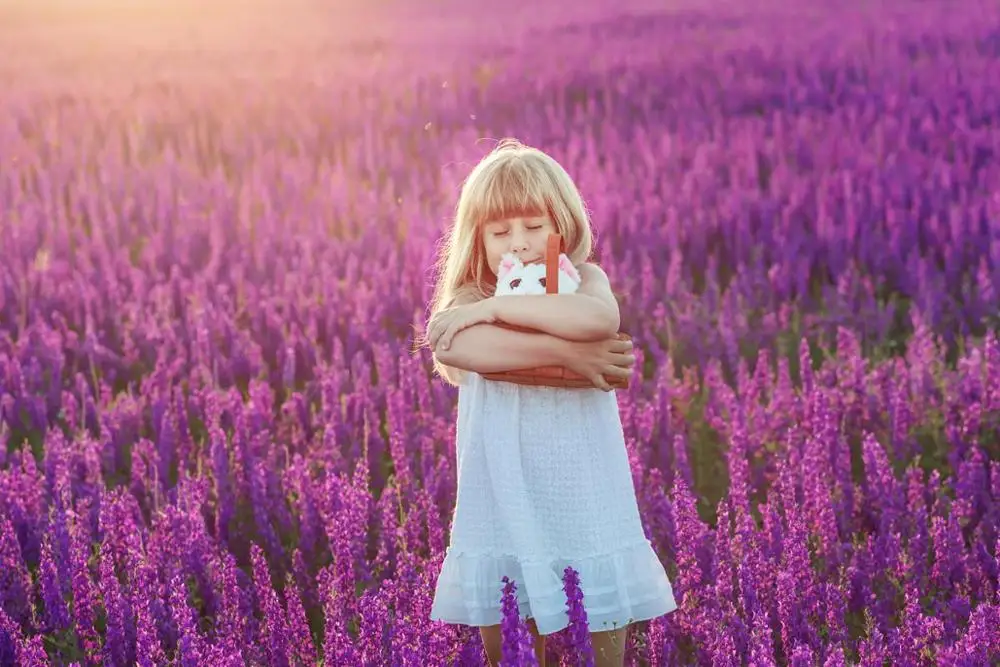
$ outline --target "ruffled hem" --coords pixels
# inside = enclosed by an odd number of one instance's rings
[[[473,553],[448,549],[438,578],[430,616],[432,620],[480,627],[501,624],[502,576],[508,576],[516,583],[519,612],[522,618],[534,618],[539,634],[548,635],[566,628],[569,622],[567,603],[562,580],[564,569],[570,565],[579,573],[583,602],[591,632],[619,629],[631,623],[655,618],[673,611],[677,608],[669,578],[650,543],[646,541],[611,553],[568,558],[534,559],[507,554]]]

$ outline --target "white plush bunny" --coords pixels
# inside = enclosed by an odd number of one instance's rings
[[[544,263],[523,264],[519,258],[511,254],[504,254],[499,269],[496,292],[496,296],[511,295],[536,294],[546,294],[546,267]],[[578,290],[581,280],[580,275],[565,253],[559,255],[558,270],[559,281],[557,293],[572,293]]]

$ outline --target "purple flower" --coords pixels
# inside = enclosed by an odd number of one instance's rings
[[[285,557],[284,551],[279,536],[272,523],[271,504],[267,488],[267,469],[264,460],[256,459],[253,464],[250,486],[250,500],[255,520],[255,526],[272,559],[279,560]]]
[[[183,576],[175,575],[171,581],[169,591],[169,602],[172,620],[177,629],[177,664],[183,667],[195,667],[204,663],[205,654],[207,649],[204,639],[197,630],[195,612],[188,604],[187,586]]]
[[[972,612],[965,633],[953,645],[942,647],[937,654],[938,664],[947,667],[969,667],[993,664],[1000,659],[1000,604],[981,604]]]
[[[235,512],[234,505],[234,497],[229,476],[229,454],[227,446],[227,438],[220,428],[213,425],[210,429],[210,454],[212,466],[212,473],[216,497],[215,533],[218,539],[228,544],[229,532],[229,524]]]
[[[480,633],[476,632],[467,634],[466,638],[462,644],[457,658],[455,663],[455,667],[482,667],[487,661]]]
[[[300,454],[295,454],[291,467],[286,470],[283,477],[285,481],[285,494],[296,496],[294,505],[298,528],[299,540],[297,550],[301,558],[311,562],[322,532],[322,521],[317,507],[315,486],[310,474],[311,463]]]
[[[859,667],[883,667],[884,663],[889,657],[882,634],[877,627],[869,626],[869,636],[860,642],[858,651],[859,655]]]
[[[358,605],[360,617],[358,646],[363,664],[385,664],[390,660],[391,644],[386,641],[389,628],[389,610],[386,601],[386,595],[381,588],[366,590],[361,597]]]
[[[69,627],[70,621],[68,606],[63,596],[63,587],[61,583],[58,570],[53,558],[51,540],[47,535],[42,541],[42,559],[40,565],[40,579],[42,595],[45,611],[45,623],[49,631],[59,632]]]
[[[163,650],[157,630],[155,618],[152,611],[151,597],[156,579],[155,571],[151,565],[137,553],[133,560],[132,581],[135,588],[134,603],[136,634],[136,664],[140,667],[151,667],[161,664],[165,659]]]
[[[677,532],[674,539],[677,551],[678,580],[675,587],[675,592],[680,601],[687,592],[697,590],[704,579],[708,575],[707,528],[698,515],[695,500],[684,480],[679,478],[675,480],[673,499]]]
[[[876,530],[884,534],[896,526],[897,519],[903,515],[904,505],[902,493],[890,467],[885,451],[871,433],[865,433],[863,441],[863,454],[866,476],[866,508],[872,515]]]
[[[926,616],[921,609],[918,592],[908,590],[904,593],[905,603],[901,628],[894,628],[892,632],[893,637],[888,643],[893,664],[919,664],[924,655],[933,653],[935,645],[944,638],[944,626],[941,620]]]
[[[292,574],[286,574],[285,593],[287,612],[287,626],[291,654],[304,665],[314,665],[316,661],[316,653],[311,632],[306,615],[299,589]],[[300,559],[300,555],[297,550],[293,557]]]
[[[369,488],[370,478],[366,461],[363,457],[358,463],[351,480],[345,476],[329,478],[327,493],[338,501],[328,513],[325,522],[325,530],[329,543],[335,554],[333,569],[338,590],[338,604],[342,605],[344,618],[350,618],[356,613],[355,582],[370,580],[370,574],[366,556],[371,509],[374,504]]]
[[[21,630],[16,622],[8,615],[2,606],[0,606],[0,665],[16,665],[18,660],[22,638]]]
[[[48,667],[51,663],[50,659],[46,652],[44,644],[43,637],[39,635],[23,638],[18,647],[18,651],[17,664],[22,667]]]
[[[0,513],[0,608],[5,609],[12,619],[18,623],[27,623],[31,613],[30,595],[32,588],[30,576],[23,560],[20,546],[13,524],[4,513]]]
[[[569,620],[568,631],[570,648],[577,657],[577,664],[593,667],[594,663],[594,657],[586,611],[583,602],[584,595],[580,587],[579,573],[571,566],[567,566],[564,571],[563,580],[564,584],[563,589],[566,595]]]
[[[931,575],[935,589],[941,591],[950,591],[965,584],[965,557],[964,540],[956,519],[953,513],[948,519],[938,516],[932,518],[931,538],[934,546],[934,562]]]
[[[677,433],[672,440],[672,449],[674,460],[674,475],[681,477],[690,489],[693,483],[691,467],[687,451],[688,445],[687,439],[683,433]]]
[[[286,624],[286,616],[271,582],[271,576],[268,564],[259,545],[254,542],[251,546],[251,559],[255,591],[263,621],[262,633],[260,639],[266,654],[268,664],[273,667],[286,667],[290,664],[288,652],[288,634]]]
[[[373,566],[374,570],[384,577],[390,577],[394,576],[397,545],[399,538],[399,515],[400,511],[398,491],[395,483],[391,483],[384,488],[377,504],[377,510],[380,518],[379,523],[378,550]]]
[[[823,664],[823,667],[847,667],[847,663],[845,658],[844,649],[839,646],[835,646]]]
[[[129,648],[126,644],[126,614],[125,601],[115,569],[112,553],[112,548],[107,540],[100,547],[99,585],[106,616],[106,626],[102,660],[107,665],[126,665]]]
[[[827,563],[827,572],[835,572],[840,563],[841,555],[839,532],[831,496],[833,488],[830,460],[830,448],[827,444],[812,436],[806,436],[804,448],[803,468],[811,473],[803,475],[803,484],[804,498],[803,517],[811,533],[817,537],[817,555]],[[828,437],[836,438],[836,434]]]
[[[245,655],[252,650],[255,633],[253,622],[254,616],[251,598],[248,591],[241,586],[241,578],[242,572],[238,569],[235,557],[231,553],[223,552],[213,562],[213,586],[219,601],[216,613],[216,642],[225,645],[232,653],[243,651]]]
[[[749,644],[750,648],[748,663],[749,667],[777,667],[774,657],[774,650],[771,631],[766,614],[761,611],[751,616],[752,626]]]
[[[498,667],[527,667],[531,665],[537,666],[537,660],[533,647],[533,639],[526,622],[522,619],[519,613],[516,589],[516,583],[505,575],[502,579],[504,586],[501,599],[501,605],[502,619],[501,624],[502,646],[502,656]]]
[[[749,512],[749,497],[751,492],[749,474],[748,454],[750,454],[747,434],[742,416],[734,416],[736,422],[732,429],[727,455],[728,468],[730,478],[729,501],[737,512]]]
[[[359,658],[353,637],[349,636],[347,628],[349,616],[346,610],[346,606],[342,598],[345,594],[345,589],[337,583],[337,577],[332,566],[328,566],[321,571],[318,578],[318,582],[323,602],[323,609],[325,621],[323,655],[324,663],[337,664],[358,664]]]
[[[99,651],[99,638],[94,627],[96,591],[92,579],[88,564],[90,554],[91,536],[87,525],[76,517],[71,530],[71,556],[73,564],[72,586],[73,594],[73,619],[80,650],[89,658],[97,659]]]
[[[798,511],[794,508],[787,508],[789,529],[784,542],[785,548],[776,583],[778,608],[783,646],[790,647],[802,644],[813,646],[818,642],[817,633],[810,620],[818,609],[819,599],[816,590],[816,583],[810,561],[806,542],[807,536]]]
[[[789,663],[790,667],[812,667],[814,660],[813,652],[808,645],[802,644],[798,644],[792,649]]]

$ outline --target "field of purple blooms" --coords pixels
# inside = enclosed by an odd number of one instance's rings
[[[433,0],[426,3],[195,2],[3,2],[0,9],[0,665],[257,665],[470,666],[486,664],[478,631],[427,620],[455,497],[454,390],[432,375],[427,350],[412,350],[432,288],[431,265],[466,172],[499,137],[512,135],[552,153],[575,177],[593,214],[600,260],[621,298],[624,329],[633,335],[641,357],[633,387],[618,394],[641,515],[676,589],[678,611],[631,627],[627,665],[976,666],[1000,663],[1000,6],[986,2],[812,2],[797,6],[773,0],[656,3],[646,0],[546,3]],[[592,665],[577,579],[565,574],[570,627],[548,639],[548,665]],[[525,625],[516,619],[516,580],[504,598],[506,665],[534,665]]]

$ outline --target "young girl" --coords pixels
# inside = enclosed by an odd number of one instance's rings
[[[618,341],[619,309],[605,273],[589,260],[593,241],[587,212],[576,186],[561,165],[543,152],[507,138],[475,167],[463,185],[452,230],[441,256],[440,273],[426,334],[439,374],[459,388],[457,427],[457,497],[447,551],[437,583],[430,619],[479,627],[491,666],[501,658],[501,596],[505,574],[516,582],[521,615],[531,628],[540,665],[544,665],[544,636],[565,628],[569,622],[562,579],[564,569],[571,565],[579,574],[597,665],[623,665],[627,625],[676,610],[671,584],[641,525],[616,398],[606,378],[629,375],[634,361],[629,342]],[[568,257],[578,269],[582,281],[576,294],[493,296],[501,257],[510,252],[526,262],[544,261],[547,236],[561,233]],[[480,374],[545,365],[563,365],[591,379],[594,389],[535,387],[484,379]],[[535,329],[533,334],[492,325],[497,322]]]

